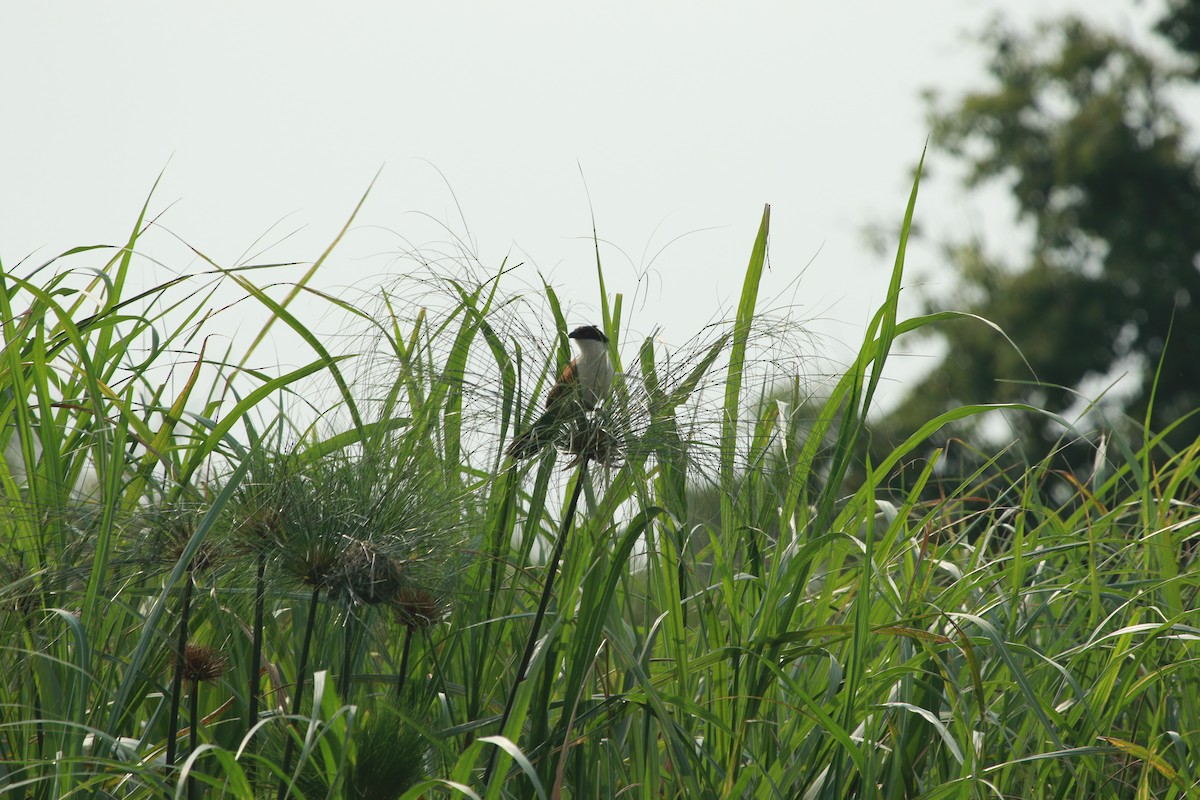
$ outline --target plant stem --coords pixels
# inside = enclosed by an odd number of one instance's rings
[[[252,647],[251,670],[249,681],[249,705],[247,723],[247,731],[257,722],[261,684],[261,661],[262,657],[265,592],[265,574],[266,558],[264,552],[258,552],[257,557],[257,564],[255,592],[254,620],[252,634]]]
[[[574,490],[562,520],[557,541],[548,566],[548,573],[522,659],[517,671],[516,678],[508,696],[500,721],[498,733],[502,736],[512,712],[521,683],[526,679],[526,673],[536,648],[542,622],[549,604],[559,564],[587,475],[588,458],[585,454],[582,459]],[[485,786],[490,782],[496,759],[496,750],[493,748],[485,778]]]
[[[192,679],[190,689],[190,710],[189,754],[195,753],[198,747],[199,741],[198,733],[200,720],[199,716],[198,693],[199,681]],[[187,780],[187,792],[189,800],[195,800],[196,792],[196,783],[194,775],[195,763],[193,762],[192,770],[189,774]]]
[[[260,549],[257,555],[254,618],[252,634],[252,652],[248,691],[249,701],[247,720],[247,734],[251,730],[258,720],[261,680],[265,594],[265,582],[266,554]],[[253,787],[256,768],[254,759],[249,759],[246,766],[247,781]]]
[[[344,702],[348,702],[351,680],[352,658],[355,642],[355,627],[353,623],[353,617],[350,608],[346,608],[346,616],[343,624],[344,646],[342,668],[339,675],[339,690],[341,698]]]
[[[177,747],[177,737],[183,677],[183,671],[185,667],[192,581],[192,569],[189,563],[184,583],[177,643],[175,670],[172,680],[171,702],[168,723],[168,736],[166,744],[165,763],[168,768],[174,766]]]
[[[407,671],[412,641],[413,631],[412,626],[405,626],[406,630],[400,663],[397,675],[396,686],[396,693],[397,701],[401,699]]]
[[[319,595],[319,588],[314,588],[312,592],[297,674],[291,714],[295,716],[300,713],[311,640],[314,629]],[[286,797],[288,785],[287,775],[291,768],[291,762],[294,750],[294,738],[288,734],[277,797],[277,800],[282,800]]]

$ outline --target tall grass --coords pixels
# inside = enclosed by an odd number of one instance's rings
[[[398,304],[399,289],[362,306],[309,288],[332,246],[292,285],[257,284],[266,264],[231,269],[206,258],[203,273],[134,291],[129,275],[148,225],[144,209],[127,241],[97,270],[74,266],[99,251],[74,249],[38,269],[0,271],[0,422],[8,456],[0,465],[0,660],[0,791],[18,797],[889,797],[1180,797],[1197,795],[1196,551],[1199,445],[1162,458],[1159,439],[1112,440],[1095,476],[1072,476],[1077,495],[1056,505],[1037,464],[1019,476],[985,470],[936,495],[939,452],[923,444],[941,426],[997,407],[967,407],[931,421],[880,464],[859,463],[871,406],[894,339],[953,315],[900,319],[897,310],[916,183],[902,221],[889,291],[856,357],[819,403],[798,393],[803,376],[778,372],[756,355],[777,323],[757,308],[771,216],[764,211],[735,313],[680,352],[621,334],[635,327],[596,263],[602,319],[620,375],[590,448],[510,464],[503,444],[535,414],[567,342],[530,337],[520,302],[503,288],[507,267],[473,281],[467,273],[440,276],[421,303]],[[205,338],[217,294],[234,289],[267,320],[242,352]],[[342,352],[307,325],[296,298],[325,304],[362,327],[354,352]],[[249,366],[278,325],[310,348],[308,363],[274,373]],[[917,463],[916,480],[899,491],[886,482],[897,463]],[[568,319],[552,286],[544,290],[560,338]],[[317,386],[332,387],[331,407],[304,412]],[[718,514],[699,513],[713,490]]]

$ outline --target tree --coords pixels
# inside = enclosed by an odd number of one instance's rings
[[[980,242],[955,242],[947,247],[960,279],[954,294],[940,305],[972,312],[997,324],[1012,341],[981,324],[963,320],[943,330],[947,356],[878,427],[876,444],[885,446],[941,412],[963,403],[1021,401],[1058,413],[1073,411],[1123,372],[1127,382],[1100,404],[1107,413],[1093,414],[1088,424],[1104,429],[1125,416],[1139,421],[1150,407],[1150,429],[1160,432],[1183,419],[1165,440],[1177,450],[1200,437],[1200,375],[1196,360],[1200,352],[1200,162],[1186,141],[1187,127],[1171,103],[1171,93],[1200,77],[1200,0],[1173,2],[1155,29],[1174,47],[1180,63],[1167,65],[1128,41],[1075,18],[1062,19],[1025,35],[998,24],[982,38],[990,51],[991,88],[967,95],[950,108],[931,111],[933,143],[966,167],[968,187],[1000,181],[1010,188],[1021,218],[1033,223],[1033,246],[1017,267],[988,256]],[[1010,417],[1023,458],[1033,462],[1056,450],[1065,429],[1040,415],[1015,415]],[[1070,465],[1091,462],[1090,448],[1057,448]],[[985,438],[976,426],[954,432],[977,444]]]

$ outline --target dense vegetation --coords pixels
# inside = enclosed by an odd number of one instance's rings
[[[1010,198],[1022,232],[998,241],[978,232],[956,231],[943,245],[955,279],[947,296],[927,297],[928,306],[973,312],[998,325],[1007,336],[966,321],[929,330],[945,344],[945,358],[925,376],[906,387],[906,397],[875,429],[883,452],[936,415],[965,403],[1006,401],[1027,403],[1066,416],[1077,425],[1071,430],[1040,414],[1012,414],[986,430],[974,419],[934,437],[939,446],[959,437],[982,449],[949,446],[946,470],[957,478],[968,475],[994,454],[995,446],[1019,441],[996,465],[1019,472],[1050,457],[1054,467],[1076,472],[1087,467],[1104,435],[1135,436],[1144,423],[1163,433],[1166,452],[1180,452],[1200,436],[1200,375],[1193,365],[1200,346],[1200,159],[1192,129],[1200,55],[1200,1],[1169,0],[1152,31],[1110,31],[1079,17],[1051,20],[1028,32],[998,18],[982,36],[988,82],[958,98],[935,93],[929,109],[932,138],[950,174],[961,175],[967,192],[983,187],[1001,188]],[[1070,485],[1056,488],[1065,497]]]
[[[503,445],[538,412],[548,378],[566,352],[566,318],[552,287],[544,290],[558,346],[538,355],[521,300],[504,292],[504,267],[473,281],[478,268],[424,282],[421,300],[387,286],[368,308],[306,288],[333,248],[290,285],[256,284],[264,268],[208,269],[135,294],[129,274],[146,219],[99,271],[72,267],[93,250],[72,251],[36,270],[4,270],[0,294],[0,425],[9,443],[1,469],[0,792],[27,797],[991,797],[1182,797],[1197,793],[1200,702],[1192,611],[1200,581],[1190,567],[1197,528],[1197,443],[1155,463],[1159,432],[1113,438],[1084,474],[980,471],[928,497],[941,451],[912,460],[933,432],[996,407],[962,405],[924,421],[911,438],[866,464],[853,464],[893,339],[957,318],[946,312],[901,321],[896,311],[917,187],[913,184],[888,295],[853,362],[826,392],[823,408],[779,390],[804,378],[771,368],[788,326],[756,315],[770,214],[755,237],[737,313],[678,353],[622,334],[634,325],[596,264],[603,321],[621,377],[591,436],[518,466],[503,457]],[[231,289],[269,314],[261,333],[221,352],[205,335],[216,292]],[[335,352],[296,314],[298,296],[329,304],[363,329],[349,352]],[[273,373],[250,365],[271,327],[289,330],[312,352],[311,362]],[[720,511],[697,522],[694,486],[717,486]],[[879,488],[899,462],[914,467],[904,492]],[[1067,503],[1050,504],[1042,484],[1053,478],[1075,487]],[[333,387],[335,401],[311,414],[314,386]]]
[[[503,448],[538,412],[550,375],[567,356],[570,313],[549,285],[535,297],[510,294],[508,268],[442,257],[358,303],[311,288],[333,246],[297,279],[292,265],[204,265],[153,288],[133,287],[151,225],[143,216],[121,248],[77,248],[39,267],[0,268],[0,530],[0,792],[17,797],[1037,797],[1180,797],[1200,794],[1195,606],[1200,383],[1195,370],[1200,163],[1174,101],[1196,81],[1200,3],[1171,0],[1157,27],[1177,61],[1073,19],[1026,34],[998,25],[986,37],[992,86],[932,109],[933,141],[965,167],[969,184],[1006,183],[1033,235],[1029,253],[999,257],[978,239],[946,243],[961,283],[916,320],[896,317],[917,186],[900,230],[892,284],[854,362],[828,386],[789,370],[797,322],[761,314],[757,297],[770,219],[764,213],[736,313],[673,350],[638,328],[596,263],[602,321],[620,374],[613,396],[584,432],[530,463],[512,464]],[[885,419],[865,420],[896,336],[943,336],[948,355]],[[311,354],[307,363],[271,370],[260,351],[284,333]],[[221,311],[261,310],[258,335],[225,336]],[[319,332],[316,322],[334,312],[351,338]],[[1134,387],[1096,396],[1124,372]],[[1000,413],[1012,436],[994,436]]]

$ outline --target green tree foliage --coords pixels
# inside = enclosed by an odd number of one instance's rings
[[[1190,75],[1194,77],[1200,76],[1200,61],[1195,60],[1200,54],[1200,4],[1192,0],[1169,0],[1167,11],[1155,27],[1157,32],[1164,35],[1180,54],[1192,58]]]
[[[1124,383],[1100,404],[1109,412],[1086,420],[1080,430],[1116,425],[1122,413],[1140,421],[1150,408],[1150,428],[1159,432],[1182,420],[1165,441],[1176,449],[1200,437],[1200,416],[1186,416],[1200,406],[1200,374],[1194,363],[1200,348],[1200,179],[1200,161],[1186,139],[1187,127],[1171,101],[1200,74],[1191,58],[1200,50],[1200,2],[1173,2],[1156,28],[1180,56],[1168,64],[1128,40],[1071,17],[1023,34],[999,24],[984,34],[992,86],[932,112],[933,144],[965,166],[968,187],[1000,183],[1010,188],[1021,219],[1032,224],[1032,247],[1019,265],[999,263],[977,242],[954,242],[947,247],[960,279],[954,294],[935,303],[972,312],[997,324],[1011,340],[984,325],[963,321],[942,330],[947,349],[945,360],[917,385],[876,432],[879,446],[906,434],[940,412],[963,403],[1019,401],[1074,417],[1081,404],[1124,373]],[[1022,457],[1036,461],[1075,437],[1046,417],[1010,417]],[[1091,462],[1091,447],[1058,450],[1076,464]],[[984,441],[976,428],[955,431],[974,445]]]

